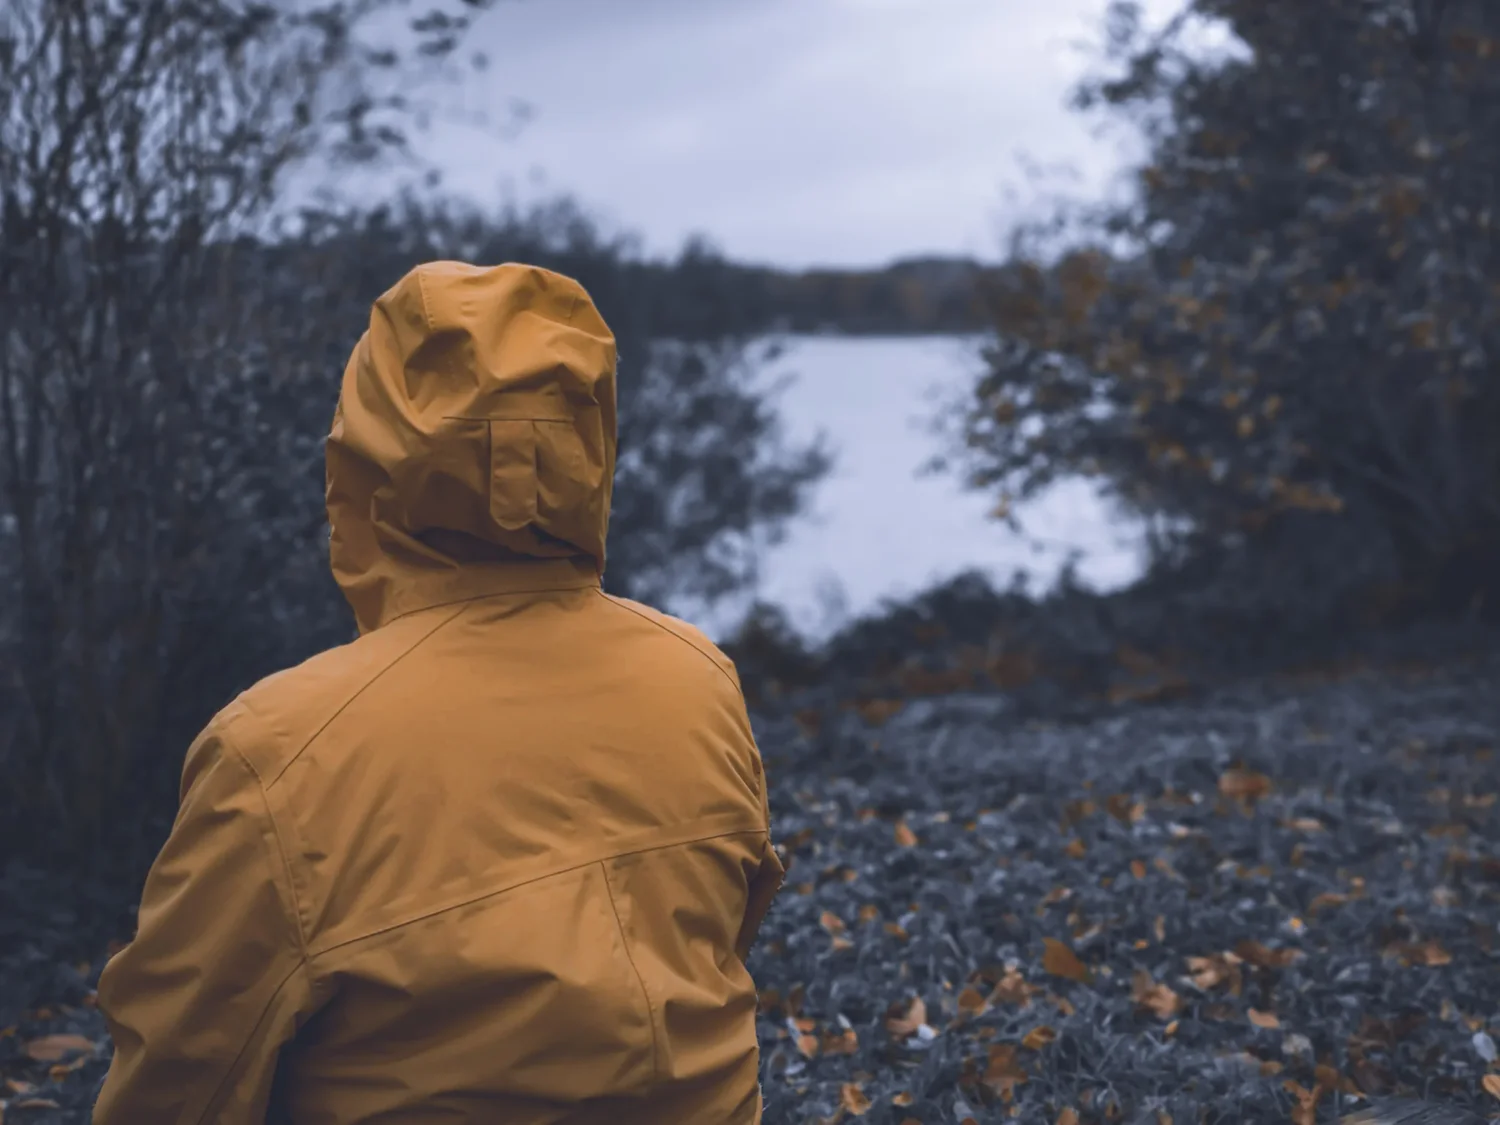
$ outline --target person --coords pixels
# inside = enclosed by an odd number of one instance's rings
[[[93,1125],[606,1125],[749,1125],[761,1119],[755,988],[744,961],[785,872],[771,841],[766,782],[734,664],[691,624],[601,590],[616,450],[616,341],[579,283],[538,267],[434,262],[416,268],[380,297],[346,368],[325,455],[331,568],[357,619],[358,639],[254,685],[215,716],[187,751],[176,821],[144,884],[135,938],[104,967],[96,992],[115,1050],[93,1112]]]

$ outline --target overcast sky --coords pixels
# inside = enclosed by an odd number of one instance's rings
[[[421,154],[441,169],[448,188],[482,201],[527,200],[567,191],[615,226],[637,231],[652,252],[672,253],[694,232],[705,234],[735,259],[789,265],[870,265],[921,252],[997,255],[1004,225],[1040,191],[1022,176],[1023,160],[1076,167],[1080,181],[1049,180],[1049,187],[1100,191],[1120,165],[1128,134],[1095,137],[1095,125],[1065,108],[1068,89],[1090,63],[1086,44],[1097,43],[1105,0],[502,0],[476,24],[468,47],[488,55],[488,69],[457,87],[428,91],[455,112],[483,110],[500,123],[514,97],[534,105],[535,115],[513,140],[456,120],[439,121],[421,143]],[[1176,0],[1147,0],[1153,22],[1177,8]]]

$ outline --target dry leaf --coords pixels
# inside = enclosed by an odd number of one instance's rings
[[[1091,978],[1090,970],[1067,945],[1053,938],[1044,938],[1044,948],[1043,967],[1049,974],[1080,982],[1088,982]]]
[[[1226,797],[1247,802],[1252,802],[1266,796],[1271,792],[1272,784],[1270,778],[1258,772],[1242,768],[1232,768],[1225,771],[1221,776],[1218,783],[1219,792]]]
[[[1133,877],[1138,880],[1142,880],[1146,877],[1147,869],[1145,863],[1139,859],[1134,859],[1130,861],[1129,867]]]
[[[23,1049],[26,1055],[33,1060],[48,1062],[58,1061],[71,1053],[79,1051],[93,1051],[95,1044],[83,1036],[71,1034],[59,1034],[39,1038],[26,1043]]]
[[[903,1038],[916,1032],[927,1020],[927,1010],[922,997],[913,997],[906,1005],[893,1005],[893,1010],[887,1012],[886,1027],[890,1034],[899,1038]]]
[[[906,1106],[911,1104],[915,1100],[914,1095],[906,1091],[901,1091],[892,1096],[891,1100],[892,1104],[899,1106]]]
[[[1058,1034],[1051,1026],[1041,1025],[1028,1032],[1022,1039],[1022,1045],[1029,1050],[1036,1051],[1056,1040]]]
[[[1485,1090],[1495,1098],[1500,1099],[1500,1074],[1494,1073],[1487,1073],[1482,1080],[1482,1085]]]
[[[1080,838],[1074,837],[1064,848],[1065,854],[1071,858],[1078,859],[1084,858],[1087,852],[1086,846]]]
[[[1155,982],[1147,971],[1138,968],[1132,976],[1132,998],[1138,1005],[1151,1011],[1159,1018],[1165,1020],[1169,1019],[1181,1009],[1181,998],[1175,991],[1165,984]]]
[[[836,934],[845,930],[845,923],[836,915],[829,911],[824,911],[820,918],[820,923],[821,927],[831,934]]]
[[[917,836],[903,819],[896,823],[894,830],[894,838],[897,845],[903,847],[911,847],[916,845],[919,841]]]
[[[1056,1125],[1079,1125],[1079,1116],[1076,1110],[1071,1107],[1064,1107],[1059,1113],[1056,1119]]]
[[[840,1105],[853,1116],[863,1116],[871,1107],[871,1102],[857,1084],[851,1083],[844,1083],[841,1087]]]
[[[1281,1027],[1279,1019],[1274,1013],[1262,1011],[1251,1007],[1248,1011],[1248,1017],[1251,1023],[1257,1027],[1267,1029],[1274,1029]]]

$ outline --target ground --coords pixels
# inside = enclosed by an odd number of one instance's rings
[[[1019,718],[1000,695],[937,696],[896,707],[847,708],[817,691],[754,719],[772,787],[773,832],[790,866],[787,880],[749,962],[761,991],[765,1123],[1026,1121],[1058,1123],[1327,1122],[1389,1094],[1500,1113],[1500,950],[1500,758],[1500,657],[1437,668],[1364,673],[1325,683],[1263,679],[1172,704],[1101,707],[1063,722]],[[12,869],[0,887],[0,1079],[6,1080],[4,1123],[81,1123],[108,1059],[108,1041],[90,995],[104,951],[73,964],[64,889]]]

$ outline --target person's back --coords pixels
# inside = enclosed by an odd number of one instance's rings
[[[219,714],[189,750],[177,823],[145,886],[138,937],[104,968],[98,994],[117,1052],[94,1113],[95,1125],[261,1125],[572,1125],[659,1122],[746,1125],[761,1120],[754,990],[743,959],[784,873],[770,842],[765,782],[732,663],[691,626],[599,588],[615,454],[614,341],[580,286],[543,269],[430,263],[383,295],[347,369],[327,455],[332,567],[359,620],[360,639],[259,683]]]

